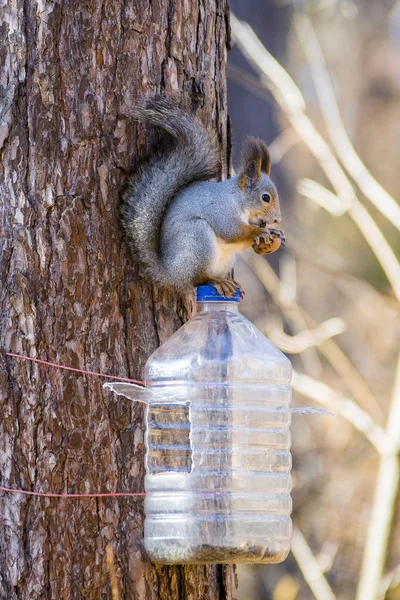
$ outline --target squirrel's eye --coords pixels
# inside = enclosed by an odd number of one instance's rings
[[[269,193],[265,193],[261,195],[263,196],[261,197],[263,201],[268,202],[266,203],[270,202],[271,198],[270,194]]]

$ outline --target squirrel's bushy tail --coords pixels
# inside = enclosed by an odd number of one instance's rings
[[[168,281],[162,261],[159,248],[161,227],[164,214],[171,200],[181,188],[195,181],[205,180],[217,176],[219,172],[219,156],[216,136],[205,128],[190,109],[173,98],[164,96],[155,96],[145,99],[131,110],[131,116],[135,119],[161,128],[168,132],[174,139],[164,150],[154,153],[147,162],[141,164],[125,187],[121,195],[121,215],[130,246],[145,272],[161,285],[167,285]]]

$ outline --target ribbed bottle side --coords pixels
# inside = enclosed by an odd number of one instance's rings
[[[147,515],[154,512],[181,512],[180,504],[188,506],[184,495],[194,492],[201,495],[193,504],[193,510],[197,510],[201,502],[203,512],[208,504],[215,513],[218,502],[209,495],[210,491],[232,497],[237,491],[239,495],[235,507],[244,511],[265,510],[269,507],[275,512],[281,508],[288,515],[289,502],[282,499],[290,492],[290,475],[291,463],[290,444],[291,440],[289,428],[290,411],[260,407],[250,410],[243,405],[221,411],[221,407],[214,404],[205,405],[194,403],[189,407],[176,409],[168,406],[154,406],[150,407],[147,432],[147,466],[146,491],[156,496],[147,500]],[[178,493],[182,492],[182,497],[167,505],[164,496],[165,492]],[[174,475],[184,475],[184,485],[180,486]],[[180,418],[170,422],[165,421],[178,414]],[[249,496],[249,501],[243,504],[246,492]],[[205,499],[200,498],[203,492],[209,493]]]
[[[281,385],[268,388],[226,388],[222,394],[221,389],[190,392],[191,399],[186,406],[163,402],[149,406],[147,424],[147,452],[145,545],[155,560],[162,560],[162,552],[169,548],[170,552],[168,562],[208,562],[203,548],[212,547],[242,549],[241,561],[256,562],[272,562],[282,560],[288,551],[291,527],[290,464],[290,387]],[[235,558],[228,552],[223,562],[234,562]],[[200,554],[193,555],[192,548],[202,548]],[[255,556],[247,547],[249,543],[257,551]]]

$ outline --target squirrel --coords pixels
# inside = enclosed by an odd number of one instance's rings
[[[191,109],[174,97],[157,95],[143,99],[129,111],[133,119],[161,128],[167,132],[168,144],[154,153],[140,165],[125,185],[121,195],[121,217],[128,243],[145,276],[151,281],[182,293],[187,292],[191,287],[206,283],[212,284],[225,296],[232,297],[240,286],[237,282],[227,279],[236,252],[251,247],[259,254],[270,254],[285,244],[284,232],[271,227],[282,221],[277,190],[269,176],[271,163],[267,145],[261,139],[249,138],[244,142],[240,174],[224,181],[206,181],[218,177],[220,167],[219,150],[216,134],[204,126]]]

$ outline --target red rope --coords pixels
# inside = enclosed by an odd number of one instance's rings
[[[26,360],[52,367],[89,375],[97,376],[107,378],[113,379],[121,381],[145,385],[143,381],[136,380],[128,378],[122,377],[79,369],[57,364],[47,361],[26,356],[18,354],[6,352],[5,355],[12,357]]]
[[[67,494],[45,493],[37,492],[22,490],[23,489],[8,488],[0,486],[0,491],[11,493],[15,493],[33,496],[49,498],[94,498],[117,497],[142,497],[146,495],[146,492],[138,493],[128,493],[130,492],[122,493],[97,493],[77,494],[73,494],[65,493]]]
[[[142,497],[146,495],[145,492],[139,493],[132,493],[128,492],[124,493],[99,493],[77,494],[68,494],[46,493],[36,492],[13,488],[8,488],[0,486],[0,491],[8,493],[20,494],[39,497],[52,498],[95,498],[118,497]],[[14,353],[6,352],[5,354],[10,357],[34,362],[56,368],[83,374],[97,376],[136,384],[145,385],[145,383],[141,381],[123,377],[116,376],[74,368],[54,363],[47,361],[26,356]]]

